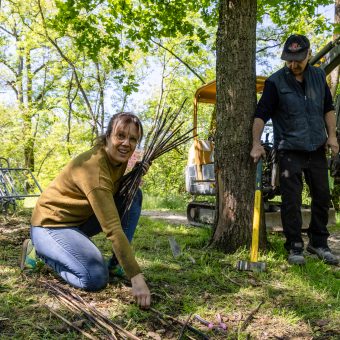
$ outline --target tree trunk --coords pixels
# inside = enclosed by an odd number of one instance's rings
[[[98,63],[99,62],[95,63],[97,74],[97,81],[99,88],[99,96],[98,111],[97,115],[98,115],[97,121],[98,119],[100,130],[100,135],[103,135],[104,133],[105,110],[104,101],[105,97],[104,88],[106,79],[105,78],[105,72],[103,69],[103,75],[101,76],[100,64]]]
[[[330,88],[333,98],[335,98],[337,90],[339,79],[340,67],[338,66],[330,73],[329,77],[330,83]],[[336,0],[335,3],[334,22],[334,24],[339,24],[340,22],[340,0]],[[338,34],[334,34],[333,39],[335,40],[338,36]]]
[[[256,0],[220,0],[219,25],[217,35],[217,65],[216,69],[217,89],[217,120],[215,164],[218,191],[217,195],[218,213],[217,223],[211,244],[228,252],[233,252],[241,246],[250,245],[254,195],[255,175],[255,167],[249,155],[251,147],[251,130],[256,102],[255,86],[256,82],[255,73],[256,20]]]
[[[336,116],[336,120],[339,125],[340,119],[339,117],[340,113],[339,102],[340,98],[336,94],[339,81],[340,68],[338,65],[330,74],[330,88],[333,98],[335,102]],[[335,209],[338,213],[340,210],[340,178],[334,178],[334,186],[332,192],[332,202]],[[340,24],[340,0],[335,0],[334,24]],[[340,127],[338,124],[337,129],[337,139],[340,144]],[[334,34],[333,38],[334,40],[340,35]]]
[[[24,88],[24,81],[26,84],[26,100],[27,102],[24,109],[22,109],[23,125],[24,149],[25,167],[31,169],[29,170],[34,171],[34,145],[35,139],[32,132],[32,120],[33,98],[32,94],[33,84],[33,77],[31,67],[31,63],[30,50],[25,50],[25,76],[22,77],[23,81],[22,88]]]

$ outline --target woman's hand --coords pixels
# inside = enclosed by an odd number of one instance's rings
[[[133,167],[135,168],[139,167],[142,163],[142,176],[144,176],[148,171],[151,164],[151,161],[150,163],[144,162],[136,162],[135,166]]]
[[[142,163],[142,167],[143,171],[142,172],[143,176],[147,173],[151,164],[152,163],[144,163],[146,162]]]
[[[151,299],[151,296],[150,291],[144,279],[143,274],[140,273],[135,276],[131,278],[132,288],[132,293],[135,298],[138,305],[143,308],[149,308]]]

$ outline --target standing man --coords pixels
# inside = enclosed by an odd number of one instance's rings
[[[308,64],[311,54],[310,43],[307,37],[295,34],[289,37],[285,43],[281,58],[286,62],[284,67],[272,75],[266,80],[264,90],[256,109],[253,127],[253,146],[250,154],[256,163],[259,158],[265,156],[265,151],[261,143],[261,136],[266,122],[272,118],[274,137],[274,146],[277,151],[280,177],[280,188],[282,196],[281,216],[284,234],[286,238],[285,247],[288,252],[288,263],[293,264],[305,264],[303,252],[304,246],[301,234],[302,222],[301,211],[303,182],[302,173],[309,187],[311,196],[311,220],[308,231],[309,243],[306,250],[316,255],[325,262],[329,264],[338,264],[338,259],[332,253],[327,244],[329,233],[327,229],[330,194],[328,179],[328,166],[326,156],[327,147],[331,149],[333,156],[338,155],[339,147],[336,136],[336,125],[334,108],[330,91],[323,70],[312,66]]]

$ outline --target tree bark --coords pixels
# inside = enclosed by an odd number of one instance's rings
[[[251,239],[251,229],[254,197],[255,173],[255,167],[249,155],[251,146],[251,130],[256,102],[255,83],[256,85],[255,66],[256,36],[256,14],[257,4],[255,0],[220,0],[219,24],[217,34],[217,64],[216,68],[217,90],[217,119],[215,165],[218,191],[217,196],[218,214],[217,223],[212,240],[212,245],[222,249],[226,252],[230,253],[245,245],[249,246]]]
[[[333,98],[335,98],[337,90],[339,80],[340,68],[338,65],[330,74],[329,76],[330,84],[330,88]],[[336,0],[335,3],[334,20],[334,24],[339,24],[340,22],[340,0]],[[334,34],[333,39],[335,40],[338,36],[338,34]]]
[[[32,91],[33,87],[32,83],[33,83],[31,67],[31,61],[30,50],[26,48],[25,53],[25,75],[23,78],[23,83],[26,82],[26,102],[25,108],[22,109],[23,123],[24,149],[25,167],[31,169],[29,170],[34,171],[35,162],[34,157],[34,145],[35,139],[32,133],[32,120],[33,100]],[[22,88],[24,88],[24,84],[22,84]]]

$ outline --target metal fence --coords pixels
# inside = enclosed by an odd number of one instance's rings
[[[0,157],[0,212],[6,213],[10,208],[15,210],[17,205],[17,200],[22,200],[28,197],[36,197],[40,196],[42,190],[39,184],[34,176],[30,170],[25,168],[18,168],[10,167],[9,161],[6,158]]]

